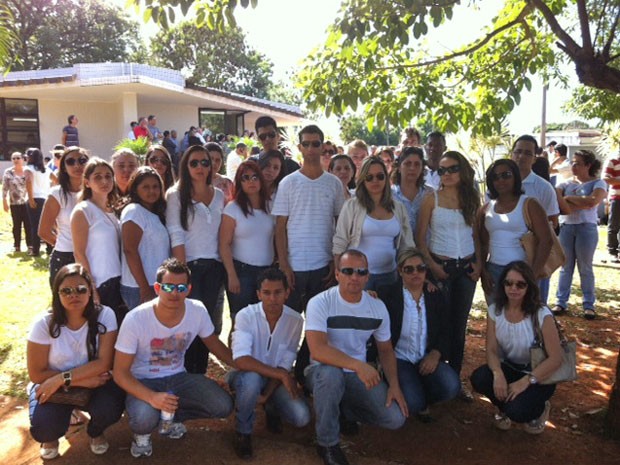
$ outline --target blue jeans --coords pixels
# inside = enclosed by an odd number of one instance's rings
[[[256,281],[259,274],[269,267],[262,267],[250,265],[233,259],[234,268],[240,283],[240,293],[236,294],[227,290],[227,294],[231,317],[233,323],[236,313],[240,310],[251,304],[258,302]]]
[[[340,408],[347,419],[353,420],[393,430],[400,428],[404,423],[406,419],[396,402],[392,402],[389,407],[385,406],[388,387],[384,380],[368,391],[355,372],[345,372],[342,368],[321,364],[317,364],[308,369],[306,380],[307,387],[313,392],[314,407],[316,419],[316,430],[318,445],[325,447],[330,447],[339,443],[340,423],[339,425]]]
[[[508,402],[499,401],[495,396],[493,388],[493,374],[487,365],[483,365],[475,370],[471,376],[471,383],[474,390],[479,393],[485,396],[507,416],[513,421],[517,423],[525,423],[540,417],[544,410],[546,401],[551,398],[556,388],[555,384],[546,385],[540,384],[531,385],[514,399]],[[515,369],[502,361],[501,368],[508,384],[518,380],[525,376],[524,372]]]
[[[414,414],[426,409],[429,405],[453,399],[458,395],[461,389],[461,383],[459,377],[456,373],[447,363],[440,361],[433,373],[423,376],[419,372],[419,363],[414,364],[397,358],[398,377],[400,386],[406,401],[410,414]]]
[[[543,278],[537,281],[537,284],[539,288],[541,302],[546,305],[547,305],[550,287],[550,277],[546,278]]]
[[[487,271],[490,275],[493,283],[493,294],[485,294],[485,298],[488,305],[494,303],[496,296],[495,292],[497,291],[501,274],[505,267],[505,265],[501,265],[490,262],[487,262],[485,266]]]
[[[304,271],[300,272],[296,271],[294,273],[295,280],[294,287],[291,291],[286,303],[285,304],[301,314],[305,309],[307,302],[313,297],[326,289],[323,279],[328,275],[330,267],[326,266],[316,270]]]
[[[593,223],[584,223],[580,224],[565,224],[561,227],[559,239],[566,256],[566,262],[560,271],[556,304],[566,309],[570,293],[574,270],[576,261],[579,270],[583,300],[583,309],[594,309],[595,299],[595,279],[593,269],[593,258],[598,242],[598,234],[597,225]]]
[[[32,247],[33,253],[38,254],[40,251],[41,239],[38,234],[38,228],[43,207],[45,200],[44,198],[35,198],[36,207],[33,209],[28,204],[28,215],[30,224],[31,232]]]
[[[48,402],[41,404],[36,400],[35,395],[39,385],[34,385],[29,395],[30,433],[37,442],[52,442],[63,436],[68,429],[70,424],[71,414],[75,407],[71,405],[57,404]],[[91,418],[87,426],[87,434],[93,439],[103,434],[106,429],[120,419],[124,409],[125,397],[125,392],[111,380],[104,385],[94,390],[87,406],[79,409],[89,413]]]
[[[391,285],[397,282],[398,276],[396,269],[394,271],[386,273],[375,274],[371,274],[367,283],[364,290],[372,290],[376,291],[380,286],[387,285]]]
[[[132,310],[140,304],[140,287],[131,287],[120,284],[120,294],[128,309],[128,310]]]
[[[155,392],[171,392],[179,397],[178,406],[174,418],[174,422],[183,422],[190,419],[207,418],[225,418],[232,412],[233,406],[232,397],[214,381],[200,374],[192,374],[184,372],[175,375],[159,378],[138,380],[144,385]],[[148,403],[128,394],[126,401],[126,407],[132,432],[136,434],[149,434],[158,426],[160,419],[160,410],[155,409]]]
[[[51,255],[49,263],[49,268],[50,278],[49,276],[50,287],[53,287],[53,282],[58,271],[64,266],[70,264],[75,263],[74,253],[70,252],[60,252],[54,249]]]
[[[258,398],[270,379],[255,372],[243,371],[233,371],[228,380],[230,386],[235,389],[236,419],[236,429],[240,434],[252,434],[255,419],[255,410]],[[264,408],[270,413],[281,416],[284,421],[296,427],[304,427],[309,423],[311,418],[309,408],[303,396],[293,399],[282,384],[272,393]]]

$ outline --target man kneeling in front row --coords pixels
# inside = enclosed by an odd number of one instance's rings
[[[137,307],[126,316],[121,326],[115,348],[114,381],[127,392],[126,407],[129,419],[129,424],[134,436],[130,451],[133,457],[148,456],[152,455],[151,432],[158,426],[161,411],[173,415],[171,423],[162,433],[175,440],[184,436],[187,430],[182,422],[189,419],[206,418],[225,418],[232,412],[232,399],[217,383],[201,374],[186,373],[184,366],[184,356],[187,349],[198,334],[210,352],[232,367],[231,351],[219,340],[206,308],[200,301],[186,298],[191,288],[189,267],[175,258],[165,260],[158,270],[154,290],[158,297]]]
[[[255,409],[258,404],[264,404],[267,416],[267,426],[273,432],[281,431],[281,416],[284,421],[301,428],[310,422],[309,408],[298,389],[297,382],[289,372],[295,360],[303,326],[302,316],[284,304],[289,295],[289,289],[285,273],[271,267],[259,274],[257,281],[257,296],[261,302],[247,306],[236,314],[232,340],[232,351],[235,364],[240,371],[230,372],[229,383],[235,391],[236,409],[236,435],[234,445],[235,451],[240,458],[248,459],[252,457],[251,435],[255,419]]]
[[[338,285],[317,295],[309,301],[306,312],[306,337],[313,363],[306,369],[306,384],[313,394],[314,407],[316,418],[317,450],[326,465],[348,465],[348,461],[339,446],[339,417],[341,412],[346,419],[370,424],[391,429],[398,429],[403,425],[408,414],[406,402],[400,388],[397,375],[396,361],[390,338],[389,314],[384,304],[363,291],[368,279],[368,265],[366,255],[356,250],[348,250],[342,254],[336,274]],[[379,357],[387,382],[383,381],[376,369],[366,362],[366,346],[371,335],[375,338]]]

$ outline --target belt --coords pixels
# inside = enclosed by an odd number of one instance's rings
[[[432,253],[431,255],[435,262],[445,267],[463,268],[475,261],[475,256],[473,255],[469,257],[463,258],[460,257],[455,259],[443,259]]]

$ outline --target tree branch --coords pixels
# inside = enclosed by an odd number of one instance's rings
[[[557,20],[555,15],[549,8],[543,0],[527,0],[531,5],[542,13],[552,31],[562,42],[563,46],[557,45],[571,57],[575,57],[579,52],[582,49],[563,28],[562,28]]]
[[[589,55],[593,53],[593,48],[588,17],[587,8],[584,0],[577,0],[577,6],[580,25],[582,38],[582,42],[584,51]]]
[[[603,48],[602,52],[602,56],[605,61],[608,62],[612,61],[609,55],[613,41],[615,37],[616,30],[620,20],[620,8],[619,6],[612,26],[609,34],[609,38]]]

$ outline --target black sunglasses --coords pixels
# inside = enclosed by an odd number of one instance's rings
[[[448,167],[440,167],[436,170],[439,176],[443,176],[446,174],[451,174],[456,173],[460,171],[460,165],[456,164]]]
[[[335,155],[335,151],[331,150],[325,150],[323,153],[324,156],[331,156]]]
[[[304,148],[307,148],[311,146],[314,148],[317,148],[321,146],[323,142],[319,141],[302,141],[301,144]]]
[[[241,180],[246,182],[253,181],[258,181],[259,179],[258,175],[256,174],[244,174],[241,176]]]
[[[419,273],[424,273],[427,271],[428,267],[424,264],[420,264],[418,265],[414,265],[416,266],[410,265],[404,266],[402,269],[403,273],[407,274],[408,275],[415,273],[413,272],[415,271]]]
[[[510,171],[503,171],[505,172],[497,173],[493,173],[492,176],[492,181],[496,181],[501,179],[506,180],[513,178],[513,173]]]
[[[375,175],[369,174],[367,174],[364,179],[367,182],[373,182],[375,178],[379,181],[383,181],[386,179],[386,175],[383,173],[379,173]]]
[[[73,294],[79,295],[83,295],[88,294],[89,290],[88,286],[84,285],[78,285],[75,287],[65,287],[61,288],[58,290],[59,294],[65,296],[69,296]]]
[[[354,273],[360,276],[365,276],[369,274],[369,270],[366,268],[359,268],[345,267],[347,268],[342,268],[340,269],[340,273],[341,273],[348,276],[352,276]]]
[[[518,290],[519,289],[522,290],[526,288],[528,286],[527,282],[523,281],[513,281],[506,279],[502,282],[505,287],[511,287],[516,286]]]
[[[268,138],[273,140],[276,136],[276,132],[275,131],[271,131],[271,132],[259,134],[258,137],[262,142]]]
[[[64,163],[68,166],[75,166],[78,162],[79,164],[80,165],[85,165],[88,161],[88,157],[82,156],[83,157],[75,158],[66,158]]]
[[[189,162],[189,166],[193,168],[194,168],[198,167],[199,163],[202,167],[208,167],[212,164],[211,163],[208,159],[204,159],[198,160],[199,159],[194,159],[190,161]]]

